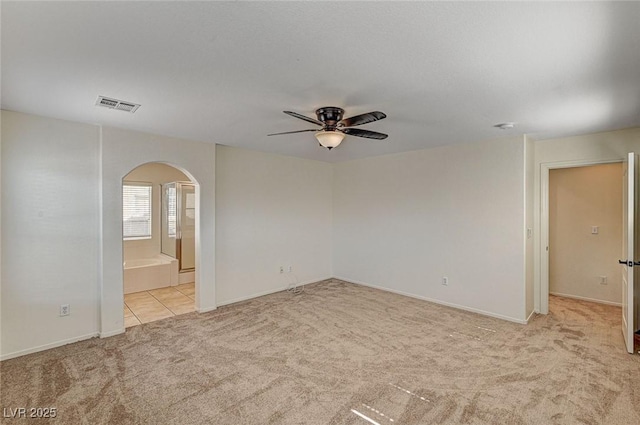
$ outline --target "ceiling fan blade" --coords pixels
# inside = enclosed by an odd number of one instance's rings
[[[348,128],[344,128],[339,130],[346,134],[354,136],[368,138],[381,140],[387,138],[389,135],[381,133],[367,130]]]
[[[325,124],[316,119],[311,118],[295,112],[289,111],[283,111],[284,113],[289,115],[306,121],[312,123],[322,126]]]
[[[304,130],[294,131],[284,132],[269,134],[267,136],[281,135],[285,134],[289,134],[305,132],[309,132],[314,131],[312,132],[317,132],[320,130],[316,129],[306,129],[308,130]]]
[[[386,118],[386,114],[382,112],[378,111],[374,111],[372,112],[366,113],[348,118],[343,119],[340,123],[346,127],[356,126],[372,122]]]

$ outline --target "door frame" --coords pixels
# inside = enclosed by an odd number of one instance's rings
[[[549,173],[551,169],[573,168],[615,163],[622,163],[624,159],[621,158],[617,159],[595,160],[582,160],[541,163],[540,166],[540,238],[539,253],[540,263],[539,267],[540,277],[540,300],[539,313],[544,314],[548,314],[549,310],[549,253],[548,249],[549,241]]]
[[[635,259],[638,254],[638,239],[637,235],[638,221],[638,187],[639,155],[631,151],[625,161],[627,165],[626,172],[623,176],[623,198],[623,220],[627,218],[623,224],[623,237],[627,244],[623,244],[623,257],[627,262],[633,262],[630,268],[628,264],[624,266],[622,279],[623,283],[622,292],[622,330],[626,350],[630,355],[634,353],[635,332],[637,328],[635,322],[636,317],[635,304],[635,287],[638,274]]]

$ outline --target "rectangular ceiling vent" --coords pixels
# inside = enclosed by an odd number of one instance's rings
[[[97,106],[107,107],[105,108],[120,110],[133,113],[142,105],[126,101],[119,100],[102,96],[98,96],[96,103]]]

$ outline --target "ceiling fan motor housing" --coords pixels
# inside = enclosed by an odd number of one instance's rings
[[[342,120],[345,111],[341,108],[335,107],[323,107],[316,110],[317,119],[325,124],[325,130],[335,130],[338,124],[338,122]]]

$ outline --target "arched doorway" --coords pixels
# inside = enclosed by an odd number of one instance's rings
[[[98,198],[100,199],[99,236],[101,242],[99,249],[99,311],[100,337],[105,338],[125,332],[123,310],[123,294],[122,201],[122,178],[139,165],[151,162],[165,163],[176,167],[196,183],[196,310],[200,313],[216,310],[215,277],[215,160],[216,148],[214,144],[178,139],[102,126],[100,133],[99,178],[100,182]]]
[[[197,212],[196,191],[198,184],[187,172],[166,163],[152,162],[137,166],[122,178],[122,198],[123,310],[125,328],[196,311],[196,216]]]

